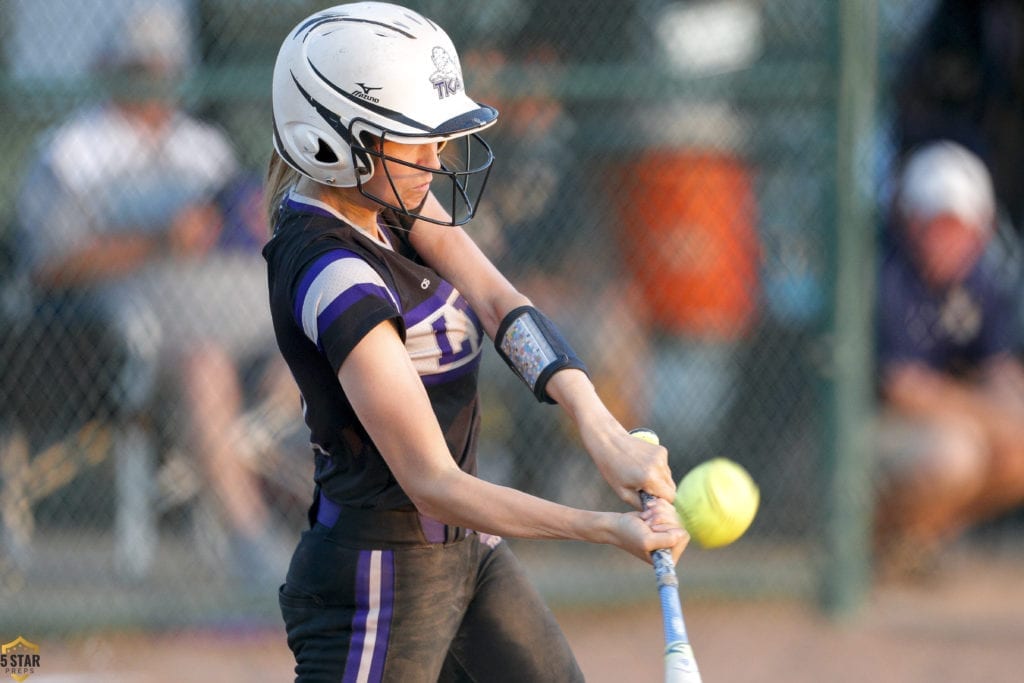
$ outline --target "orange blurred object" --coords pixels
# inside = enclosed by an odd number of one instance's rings
[[[758,278],[760,251],[756,230],[756,204],[749,170],[738,158],[716,151],[652,150],[641,155],[628,169],[620,187],[626,198],[620,209],[627,266],[642,291],[652,323],[662,331],[711,340],[735,340],[745,335],[755,318],[759,286]]]

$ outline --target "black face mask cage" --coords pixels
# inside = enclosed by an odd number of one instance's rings
[[[472,219],[477,209],[488,179],[494,159],[492,150],[483,138],[474,133],[447,141],[440,153],[441,168],[437,169],[404,161],[382,153],[383,143],[387,138],[386,131],[380,139],[380,145],[376,147],[355,143],[351,145],[357,178],[357,187],[363,195],[375,202],[410,217],[441,225],[454,226],[464,225]],[[419,214],[422,206],[406,206],[400,197],[387,164],[392,164],[432,173],[431,192],[451,216],[451,221],[442,221]],[[366,190],[359,170],[366,168],[368,157],[376,158],[375,173],[384,173],[399,204],[384,199]],[[401,141],[407,144],[409,139],[404,136]]]

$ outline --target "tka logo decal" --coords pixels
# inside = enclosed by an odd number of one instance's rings
[[[436,70],[430,77],[430,81],[433,85],[437,93],[439,99],[444,99],[461,91],[462,87],[461,73],[456,62],[443,47],[438,46],[433,48],[431,58]]]

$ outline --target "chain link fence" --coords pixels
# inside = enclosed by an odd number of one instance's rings
[[[4,153],[0,159],[0,455],[2,522],[0,623],[19,630],[33,624],[63,632],[99,622],[174,625],[276,614],[275,589],[311,498],[311,464],[294,388],[280,370],[265,304],[258,180],[270,150],[270,72],[283,35],[321,5],[302,0],[9,0],[0,11]],[[406,4],[447,27],[461,53],[469,93],[501,110],[501,120],[487,137],[498,157],[480,213],[468,229],[491,258],[560,326],[588,363],[600,392],[624,424],[652,426],[669,448],[676,477],[710,456],[726,455],[747,466],[762,487],[762,510],[747,536],[728,550],[688,553],[685,579],[694,590],[812,595],[820,581],[829,530],[823,521],[837,414],[831,366],[838,192],[873,192],[870,138],[851,143],[864,187],[837,188],[839,98],[841,15],[838,3],[809,0],[557,0],[409,0]],[[620,509],[557,408],[540,406],[489,351],[483,369],[482,476],[573,505]],[[545,591],[581,599],[651,588],[644,568],[610,553],[566,544],[520,544]],[[921,3],[887,4],[880,17],[884,58],[909,40]],[[157,134],[125,133],[110,101],[120,102],[153,131],[172,120],[183,141],[172,147]],[[581,555],[594,563],[586,571],[569,561]]]

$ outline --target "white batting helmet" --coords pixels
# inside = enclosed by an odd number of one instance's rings
[[[272,94],[275,150],[296,171],[320,183],[340,187],[357,187],[373,200],[417,218],[416,207],[394,206],[363,191],[363,183],[373,176],[376,158],[410,166],[414,165],[382,155],[364,134],[404,144],[461,141],[458,145],[447,145],[440,170],[426,168],[435,174],[434,193],[443,202],[450,199],[451,224],[459,225],[472,218],[494,159],[490,149],[477,133],[495,123],[498,113],[494,108],[475,102],[465,94],[459,57],[449,36],[436,23],[409,9],[383,2],[358,2],[325,9],[300,22],[286,38],[275,62]]]

